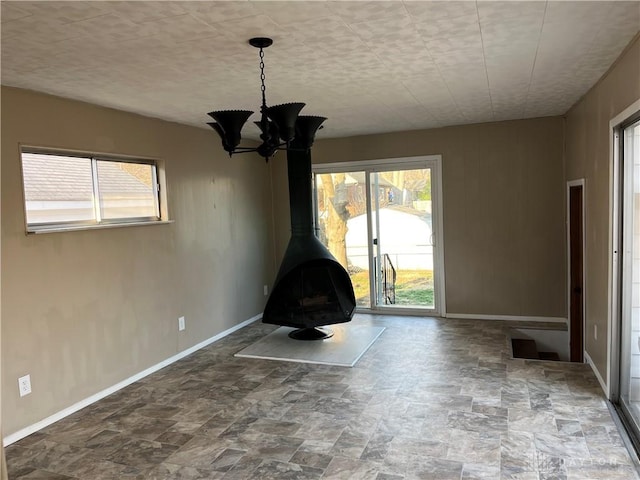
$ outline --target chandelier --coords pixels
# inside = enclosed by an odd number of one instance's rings
[[[256,152],[267,161],[279,150],[308,150],[313,143],[317,131],[326,118],[318,116],[306,116],[298,114],[306,103],[288,103],[268,107],[266,103],[266,93],[264,67],[264,49],[273,44],[272,38],[258,37],[249,39],[248,43],[252,46],[259,49],[262,103],[260,109],[261,116],[260,121],[254,122],[261,132],[260,137],[262,143],[257,147],[240,147],[241,131],[247,119],[255,112],[246,110],[234,110],[212,111],[207,114],[216,121],[208,123],[218,134],[221,138],[223,147],[230,157],[235,153],[241,153]]]

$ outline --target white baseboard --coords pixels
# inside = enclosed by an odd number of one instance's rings
[[[513,321],[540,322],[567,323],[567,319],[562,317],[551,317],[529,316],[501,315],[471,314],[459,314],[446,312],[446,318],[461,319],[486,320]]]
[[[600,385],[604,392],[606,397],[608,398],[610,397],[608,384],[604,380],[601,375],[599,371],[592,360],[589,354],[585,350],[583,353],[586,362],[591,368],[600,384]]]
[[[7,446],[68,416],[125,387],[171,364],[197,351],[262,318],[262,313],[259,314],[199,343],[136,374],[114,385],[80,401],[48,417],[3,438],[4,446]]]

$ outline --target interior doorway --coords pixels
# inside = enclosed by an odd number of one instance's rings
[[[363,309],[442,314],[444,313],[442,259],[440,156],[403,159],[318,165],[314,166],[315,179],[316,225],[317,235],[349,272],[354,288],[358,308]]]
[[[568,291],[569,313],[569,340],[570,362],[583,362],[584,342],[584,249],[585,242],[584,233],[584,179],[567,182],[568,248]]]

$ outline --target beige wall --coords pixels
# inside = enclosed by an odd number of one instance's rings
[[[566,269],[564,216],[563,119],[559,117],[546,118],[462,126],[428,130],[323,140],[317,141],[312,150],[313,163],[330,163],[437,154],[442,155],[446,294],[447,313],[469,314],[566,317]],[[289,237],[288,200],[285,162],[283,158],[274,160],[273,176],[276,242],[276,259],[281,257]]]
[[[269,168],[259,157],[243,155],[228,159],[212,131],[157,120],[27,91],[2,87],[2,217],[2,410],[4,435],[11,434],[260,313],[264,305],[263,284],[270,284],[274,275],[271,218],[271,192]],[[25,236],[19,152],[19,144],[160,158],[166,166],[171,224]],[[31,373],[33,393],[21,399],[18,394],[17,377]],[[178,333],[177,316],[185,315],[187,330]]]
[[[611,70],[568,113],[566,119],[566,180],[584,178],[586,186],[586,241],[585,264],[586,320],[586,349],[604,380],[608,382],[607,373],[608,317],[608,251],[610,239],[609,215],[612,207],[609,200],[610,166],[609,121],[640,97],[640,36],[636,37]],[[594,325],[598,327],[598,339],[594,339]]]
[[[2,416],[1,399],[2,395],[0,394],[0,447],[2,450],[0,453],[0,480],[6,480],[8,475],[7,476],[6,462],[4,450],[4,445],[2,431]],[[1,371],[2,359],[1,350],[2,352],[1,343],[1,299],[1,294],[0,297],[0,373]],[[1,194],[1,161],[2,157],[0,154],[0,196]],[[0,272],[1,270],[2,263],[1,258],[1,247],[0,249]],[[1,207],[0,209],[0,226],[1,224]],[[1,274],[0,276],[0,292],[1,290]],[[0,129],[1,127],[1,115],[0,117]],[[2,389],[0,384],[0,392],[1,394]],[[0,246],[1,244],[1,238],[0,240]]]

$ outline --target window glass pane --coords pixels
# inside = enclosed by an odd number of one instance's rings
[[[368,240],[366,222],[366,200],[365,171],[358,172],[343,172],[316,174],[316,222],[318,229],[318,237],[344,268],[348,271],[354,290],[357,306],[364,307],[370,307],[370,294]]]
[[[97,160],[97,174],[100,199],[101,214],[102,220],[149,217],[158,218],[157,202],[157,189],[155,183],[155,165]]]
[[[434,236],[432,228],[432,172],[430,168],[372,172],[371,179],[372,231],[376,240],[374,247],[376,271],[376,300],[378,305],[435,308],[434,275]]]
[[[58,223],[95,220],[93,196],[91,160],[86,158],[22,152],[22,162],[26,208],[27,224]]]

